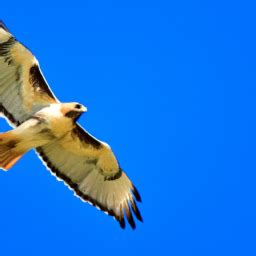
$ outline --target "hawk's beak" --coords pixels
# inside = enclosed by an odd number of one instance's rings
[[[81,112],[87,112],[87,107],[86,107],[82,105],[81,108]]]

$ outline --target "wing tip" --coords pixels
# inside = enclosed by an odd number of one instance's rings
[[[5,31],[9,32],[9,30],[3,21],[3,20],[0,19],[0,28],[4,29]]]
[[[132,215],[131,209],[127,201],[125,205],[124,204],[125,215],[126,213],[126,218],[129,224],[134,231],[136,228],[136,224]]]
[[[120,218],[116,220],[119,222],[121,228],[124,229],[125,229],[125,225],[126,227],[125,222],[125,221],[123,217]]]
[[[133,184],[132,187],[132,191],[135,197],[138,202],[142,202],[141,196],[140,195],[137,189]]]
[[[135,201],[133,201],[135,200],[131,201],[131,204],[133,212],[138,220],[143,223],[144,222],[141,214],[137,206]]]

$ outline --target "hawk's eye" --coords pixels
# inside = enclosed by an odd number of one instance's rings
[[[79,104],[76,104],[75,107],[77,109],[81,109],[83,107]]]

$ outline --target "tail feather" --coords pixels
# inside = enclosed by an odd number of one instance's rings
[[[20,151],[17,147],[17,145],[19,142],[19,141],[11,132],[8,132],[0,134],[0,169],[7,170],[8,170],[22,157],[25,152]]]

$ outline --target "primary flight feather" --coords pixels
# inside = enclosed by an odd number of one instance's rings
[[[7,171],[30,149],[35,148],[38,154],[49,170],[73,190],[78,197],[114,217],[120,223],[121,227],[125,228],[125,215],[132,228],[136,228],[133,213],[139,221],[143,221],[135,201],[141,201],[138,191],[120,167],[110,147],[105,143],[98,140],[85,131],[76,121],[81,114],[86,111],[85,107],[78,103],[60,103],[50,89],[41,71],[37,60],[27,48],[15,39],[2,22],[0,22],[0,111],[14,128],[13,130],[0,134],[0,168]]]

